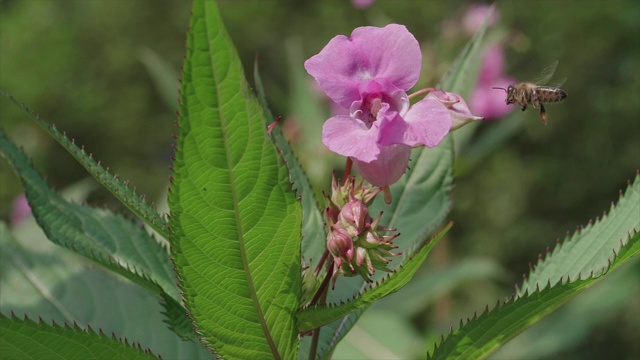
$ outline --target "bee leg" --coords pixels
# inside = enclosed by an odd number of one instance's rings
[[[524,111],[527,109],[527,105],[525,103],[523,106],[522,104],[521,110]]]
[[[544,106],[541,102],[540,105],[540,115],[541,119],[546,126],[547,124],[547,120],[546,111]]]

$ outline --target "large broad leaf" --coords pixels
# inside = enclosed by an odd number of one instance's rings
[[[531,294],[526,293],[519,298],[513,297],[507,304],[497,305],[491,312],[487,308],[483,314],[468,321],[457,330],[453,332],[436,347],[429,359],[482,359],[488,356],[500,346],[526,329],[585,289],[591,286],[606,275],[609,271],[613,270],[640,253],[640,233],[636,232],[618,252],[614,259],[610,261],[608,266],[598,275],[572,281],[566,278],[553,285],[547,283],[544,289],[536,289]]]
[[[420,250],[424,240],[443,222],[451,207],[451,192],[453,185],[453,173],[454,145],[451,133],[436,148],[417,148],[412,151],[411,160],[407,173],[395,184],[391,188],[393,203],[389,205],[384,204],[381,198],[377,199],[372,208],[372,213],[384,211],[381,224],[398,229],[403,235],[393,241],[404,253],[410,255]],[[475,79],[474,69],[480,61],[481,54],[480,50],[486,27],[486,22],[461,52],[450,70],[438,85],[439,89],[462,94],[468,94],[474,84],[471,79]],[[330,356],[332,350],[367,308],[366,306],[355,313],[322,328],[320,334],[320,348],[318,352],[321,359]],[[337,290],[329,293],[328,302],[337,303],[347,300],[362,290],[364,282],[355,278],[343,280],[335,286]],[[392,266],[398,267],[400,261],[393,261]]]
[[[523,284],[518,294],[521,294],[528,290],[530,292],[536,287],[549,281],[553,284],[563,277],[569,276],[573,278],[580,274],[587,274],[593,271],[599,271],[606,266],[612,250],[619,246],[621,240],[626,238],[629,234],[640,230],[640,174],[637,174],[633,183],[628,188],[614,208],[613,204],[608,214],[604,214],[602,219],[596,219],[595,223],[590,222],[586,227],[580,229],[572,237],[568,237],[543,259],[539,260]]]
[[[316,306],[304,309],[298,312],[298,323],[300,332],[306,332],[314,329],[339,319],[392,293],[397,291],[407,284],[420,267],[423,262],[431,250],[450,228],[452,224],[450,224],[417,253],[415,257],[409,259],[399,271],[389,274],[380,280],[370,285],[356,298],[344,304],[333,306],[316,305]]]
[[[211,359],[213,355],[201,344],[183,340],[169,330],[163,322],[162,308],[156,295],[112,273],[95,266],[88,260],[72,252],[51,243],[31,217],[13,228],[13,237],[4,223],[0,223],[0,304],[0,311],[7,316],[13,313],[20,317],[41,318],[60,323],[75,323],[83,327],[90,325],[107,333],[138,342],[144,348],[150,348],[152,352],[165,359]]]
[[[126,341],[114,338],[109,338],[102,333],[98,334],[89,327],[85,330],[76,325],[70,326],[46,325],[42,320],[37,323],[29,319],[20,320],[14,317],[8,318],[0,313],[0,328],[2,332],[0,339],[0,352],[3,358],[16,359],[87,359],[91,358],[98,359],[157,359],[149,350],[142,350],[141,345],[130,344]]]
[[[95,261],[109,269],[122,275],[157,294],[167,293],[166,300],[180,302],[180,297],[175,283],[174,272],[168,259],[168,251],[142,228],[130,220],[108,210],[91,208],[67,202],[50,189],[28,160],[25,154],[16,147],[6,136],[4,132],[0,130],[0,152],[13,166],[23,182],[29,204],[36,219],[51,241],[59,245],[70,249]]]
[[[294,314],[298,307],[301,285],[300,258],[300,232],[302,212],[291,186],[285,163],[279,159],[277,150],[268,138],[262,109],[247,85],[240,60],[225,30],[215,2],[196,0],[193,9],[182,78],[179,132],[173,179],[169,200],[172,252],[190,314],[204,342],[225,358],[294,358],[297,350],[298,338]]]
[[[275,143],[285,159],[288,167],[292,183],[297,195],[301,200],[303,212],[302,235],[301,255],[306,265],[310,265],[312,259],[318,261],[322,254],[326,249],[326,226],[324,226],[324,219],[314,195],[314,192],[304,170],[293,152],[290,144],[284,137],[279,126],[272,127],[271,134]],[[256,61],[254,68],[254,79],[258,98],[268,119],[273,123],[275,120],[269,108]]]
[[[159,234],[168,240],[167,225],[165,219],[157,211],[153,205],[147,203],[144,196],[137,195],[134,189],[130,188],[127,181],[121,181],[117,174],[110,174],[108,166],[106,169],[93,159],[92,154],[85,151],[84,146],[80,147],[76,145],[74,140],[68,138],[64,132],[60,132],[54,125],[50,125],[37,114],[30,110],[22,103],[18,101],[9,94],[0,89],[0,95],[4,96],[23,109],[34,121],[38,125],[57,141],[100,183],[106,188],[128,208],[143,220]]]

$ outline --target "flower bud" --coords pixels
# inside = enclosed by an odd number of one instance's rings
[[[347,230],[352,236],[359,236],[364,230],[366,222],[369,218],[368,207],[361,201],[354,198],[351,201],[344,205],[338,217],[339,222],[343,228]]]
[[[345,230],[341,228],[338,228],[331,231],[327,238],[327,248],[334,258],[339,268],[343,261],[349,263],[353,256],[353,243],[352,236]]]
[[[474,120],[482,120],[483,118],[472,114],[465,100],[461,96],[457,94],[439,90],[436,90],[429,93],[424,99],[436,99],[446,106],[451,116],[453,123],[451,131],[455,130]]]

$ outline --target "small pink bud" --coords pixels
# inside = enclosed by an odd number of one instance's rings
[[[353,243],[352,236],[345,230],[341,228],[332,229],[330,233],[327,238],[327,248],[334,258],[339,267],[342,261],[350,262],[353,256]]]
[[[360,235],[364,229],[366,221],[369,217],[368,207],[361,201],[354,198],[351,201],[344,205],[338,217],[340,224],[354,236]]]

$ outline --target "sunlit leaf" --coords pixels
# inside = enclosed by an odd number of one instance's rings
[[[276,358],[289,359],[296,356],[298,340],[294,314],[298,307],[301,285],[300,258],[300,239],[302,210],[291,187],[286,165],[267,136],[264,116],[260,105],[247,85],[241,63],[222,22],[215,2],[198,0],[194,4],[187,42],[187,54],[182,72],[181,100],[176,157],[169,201],[172,252],[190,314],[204,342],[225,358]]]

